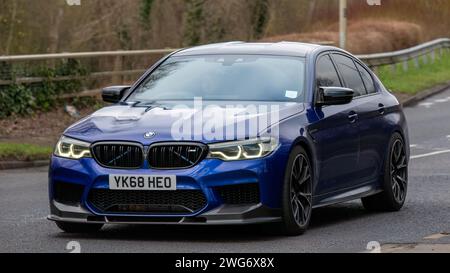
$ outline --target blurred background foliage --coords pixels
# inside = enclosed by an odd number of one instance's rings
[[[22,84],[0,85],[0,118],[8,117],[13,114],[23,115],[30,114],[35,110],[47,111],[52,109],[56,105],[58,95],[66,94],[81,91],[82,87],[82,79],[76,79],[56,81],[51,81],[50,78],[69,76],[82,76],[87,74],[87,71],[78,61],[69,59],[47,66],[38,66],[35,68],[22,71],[13,68],[7,64],[0,62],[0,80],[13,80],[17,73],[20,73],[22,77],[35,77],[44,78],[41,82]]]
[[[276,40],[337,41],[338,19],[338,0],[143,0],[93,1],[81,0],[81,6],[69,6],[62,0],[31,1],[27,0],[1,0],[0,5],[0,55],[38,53],[158,48],[189,46],[206,43],[233,40]],[[349,50],[355,53],[370,53],[398,49],[438,37],[450,36],[450,0],[382,0],[382,6],[369,6],[364,0],[349,0],[349,20],[350,27]]]

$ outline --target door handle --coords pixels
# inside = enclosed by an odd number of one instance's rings
[[[352,123],[356,122],[358,118],[358,114],[356,112],[352,111],[351,111],[348,116],[349,121]]]
[[[385,111],[385,107],[384,104],[381,103],[377,106],[379,107],[378,110],[379,114],[380,112],[380,115],[384,115]]]

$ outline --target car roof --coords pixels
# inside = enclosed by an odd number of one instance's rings
[[[221,43],[205,45],[186,49],[184,49],[174,54],[174,56],[210,55],[229,54],[243,55],[247,54],[270,55],[278,55],[289,56],[306,57],[311,52],[321,47],[326,47],[322,45],[293,42],[263,43],[230,42],[226,43]]]

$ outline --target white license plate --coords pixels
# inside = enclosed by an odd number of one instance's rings
[[[169,176],[147,175],[109,175],[109,186],[110,190],[142,190],[163,191],[161,190],[170,191],[174,191],[177,189],[177,185],[176,176]]]

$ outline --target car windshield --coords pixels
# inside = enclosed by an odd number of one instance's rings
[[[197,56],[175,57],[170,58],[161,65],[147,77],[129,97],[126,101],[133,102],[142,102],[176,100],[191,100],[195,98],[201,98],[205,100],[229,100],[264,101],[302,102],[304,98],[305,58],[296,57],[254,55],[210,55],[206,56]]]

